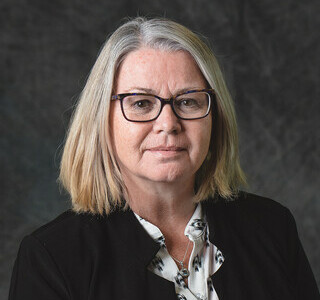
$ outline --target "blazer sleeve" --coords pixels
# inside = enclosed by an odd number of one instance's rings
[[[50,300],[61,300],[70,299],[66,284],[62,275],[59,271],[58,267],[44,246],[36,237],[29,235],[22,240],[13,269],[9,294],[9,300],[43,300],[41,299]]]
[[[305,253],[298,235],[296,224],[294,218],[289,210],[287,210],[287,226],[286,230],[287,236],[287,245],[288,261],[290,268],[291,274],[293,275],[294,285],[298,294],[297,299],[312,300],[320,300],[320,296],[316,281],[313,274],[309,263]]]

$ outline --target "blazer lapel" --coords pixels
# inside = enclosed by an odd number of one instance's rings
[[[263,231],[259,232],[259,222],[248,222],[255,217],[245,212],[245,209],[241,207],[240,199],[236,199],[232,201],[226,201],[219,199],[215,202],[212,201],[204,202],[204,206],[207,217],[210,232],[209,236],[210,242],[220,249],[224,257],[224,262],[216,273],[213,274],[211,278],[213,285],[220,300],[227,299],[257,299],[276,299],[265,286],[265,281],[261,280],[263,277],[262,269],[257,269],[257,259],[260,263],[264,259],[263,252],[256,247],[253,239],[258,236],[261,238]]]
[[[114,214],[112,218],[113,225],[116,228],[119,242],[118,248],[120,249],[119,253],[123,259],[123,262],[126,267],[126,275],[133,280],[133,286],[130,287],[132,294],[132,299],[148,299],[161,300],[166,299],[171,300],[176,300],[176,296],[174,283],[156,275],[147,269],[148,266],[161,247],[154,241],[144,229],[136,218],[131,210],[128,211]],[[136,278],[141,278],[142,282],[137,282]]]
[[[147,295],[146,299],[161,300],[167,299],[170,300],[176,300],[177,298],[174,283],[163,278],[155,274],[148,270],[147,275],[147,282],[146,286],[147,290]]]
[[[219,230],[220,227],[224,228],[229,225],[226,224],[223,215],[223,209],[220,208],[223,203],[217,203],[212,201],[212,198],[211,201],[206,201],[202,203],[204,211],[206,215],[209,228],[209,238],[210,242],[216,246],[222,253],[224,257],[224,261],[218,270],[211,276],[211,280],[214,288],[220,300],[225,299],[236,299],[235,295],[237,295],[234,284],[230,278],[230,267],[232,267],[232,258],[229,250],[228,243]]]

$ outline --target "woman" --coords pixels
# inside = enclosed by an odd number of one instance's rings
[[[213,53],[199,37],[184,27],[169,20],[136,18],[124,24],[113,33],[104,46],[93,68],[74,114],[62,157],[60,180],[71,196],[73,208],[25,238],[21,245],[12,276],[9,299],[205,299],[320,299],[314,278],[298,237],[293,217],[287,209],[271,200],[240,192],[239,187],[246,182],[238,160],[237,132],[233,105]]]

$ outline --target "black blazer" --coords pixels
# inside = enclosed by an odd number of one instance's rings
[[[130,210],[124,212],[120,211],[101,217],[88,214],[76,214],[71,211],[67,211],[51,222],[37,230],[22,241],[12,275],[9,300],[65,300],[85,300],[168,299],[176,299],[174,284],[148,271],[147,266],[160,247],[148,235]],[[210,229],[210,239],[224,254],[225,260],[222,266],[211,278],[220,300],[227,299],[282,300],[291,299],[315,300],[320,298],[315,280],[298,237],[294,219],[288,209],[271,200],[242,192],[236,200],[227,202],[221,200],[217,202],[207,201],[203,203]]]

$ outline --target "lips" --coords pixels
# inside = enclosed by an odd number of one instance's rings
[[[174,146],[156,146],[158,147],[149,148],[149,151],[181,151],[185,150],[185,148]]]

